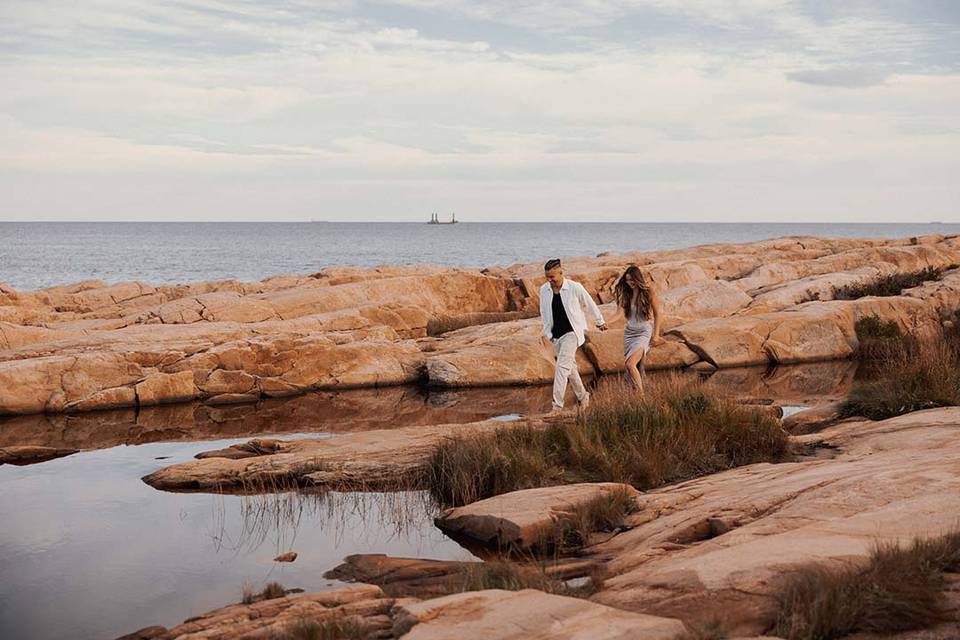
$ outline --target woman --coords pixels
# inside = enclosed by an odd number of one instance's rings
[[[636,265],[630,265],[616,283],[615,290],[618,312],[622,311],[626,319],[624,334],[624,347],[625,369],[631,383],[639,392],[643,390],[641,370],[642,363],[649,346],[660,343],[660,314],[659,301],[651,283]]]

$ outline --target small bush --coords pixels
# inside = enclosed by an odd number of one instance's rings
[[[853,284],[834,288],[833,297],[839,300],[852,300],[870,296],[879,296],[883,297],[900,295],[904,290],[919,286],[926,282],[940,279],[945,269],[927,267],[921,271],[905,274],[894,274],[882,277],[874,281],[860,284]]]
[[[892,544],[881,544],[876,547],[865,566],[831,570],[819,565],[804,567],[791,576],[779,597],[780,608],[774,630],[776,634],[790,640],[829,640],[857,632],[890,633],[922,628],[944,621],[946,615],[943,596],[944,572],[960,570],[960,532],[937,538],[916,540],[910,546],[902,547]]]
[[[452,438],[436,450],[429,465],[429,480],[432,493],[443,506],[457,506],[513,490],[578,482],[622,482],[645,489],[754,462],[784,459],[787,452],[787,438],[778,420],[751,407],[732,402],[701,381],[674,376],[650,385],[642,397],[618,381],[605,384],[594,395],[589,409],[579,420],[555,423],[543,428],[515,427],[468,438]]]
[[[895,321],[883,321],[876,315],[861,318],[855,322],[855,330],[858,341],[857,357],[862,360],[884,361],[907,356],[916,353],[917,347],[917,341],[911,336],[905,335]]]

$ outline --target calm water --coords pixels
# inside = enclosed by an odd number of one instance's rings
[[[165,465],[190,459],[196,451],[226,446],[239,440],[221,440],[197,444],[167,443],[119,447],[83,453],[29,467],[0,466],[0,513],[4,514],[0,540],[0,638],[113,638],[151,624],[172,626],[192,616],[239,600],[245,582],[260,590],[268,580],[314,592],[337,583],[322,577],[348,554],[374,552],[397,556],[468,560],[473,556],[432,526],[433,509],[423,493],[295,495],[251,497],[164,493],[151,488],[138,478]],[[274,563],[273,557],[291,549],[300,554],[294,563]]]
[[[864,237],[898,237],[934,233],[960,233],[960,224],[826,224],[580,223],[465,223],[437,226],[413,223],[22,223],[0,222],[0,281],[25,290],[95,278],[111,282],[136,279],[156,284],[227,278],[254,280],[281,273],[306,273],[330,266],[372,266],[381,264],[432,263],[462,267],[488,267],[542,261],[555,256],[594,255],[601,252],[650,251],[718,242],[740,242],[789,235]]]

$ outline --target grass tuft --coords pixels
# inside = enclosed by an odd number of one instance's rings
[[[869,336],[876,338],[869,348],[873,354],[887,354],[875,363],[875,370],[871,376],[857,381],[839,411],[840,417],[862,416],[874,420],[880,420],[924,409],[960,405],[960,332],[949,330],[944,333],[943,340],[921,343],[881,326]],[[858,336],[863,344],[864,337],[860,336],[863,320],[858,323]]]
[[[945,584],[944,573],[960,571],[960,533],[953,533],[941,537],[915,540],[911,545],[903,547],[892,544],[878,544],[864,566],[832,570],[819,565],[805,567],[792,574],[779,597],[780,608],[774,630],[776,634],[789,640],[830,640],[857,632],[891,633],[923,628],[947,620],[943,592]]]
[[[363,640],[366,636],[361,627],[347,620],[336,619],[320,621],[302,619],[280,630],[273,630],[268,637],[269,640]]]
[[[463,592],[496,589],[515,591],[527,589],[534,589],[553,594],[585,598],[596,593],[599,587],[600,579],[592,579],[583,586],[576,587],[570,586],[565,582],[547,574],[544,566],[538,564],[520,563],[503,560],[493,560],[484,562],[471,563],[464,572],[459,591]]]
[[[268,582],[262,591],[258,593],[253,591],[253,587],[249,583],[245,583],[242,588],[242,597],[241,602],[244,604],[251,604],[255,602],[283,597],[287,594],[287,590],[280,584],[276,582]]]
[[[621,382],[607,382],[593,396],[590,408],[582,418],[539,428],[532,426],[510,428],[478,436],[452,438],[438,447],[429,464],[430,491],[443,506],[457,506],[514,490],[576,482],[621,482],[645,489],[754,462],[785,459],[787,452],[787,438],[778,420],[747,405],[736,404],[702,381],[672,376],[650,384],[642,397]]]
[[[943,268],[935,268],[929,267],[913,273],[898,273],[885,276],[870,282],[853,284],[834,288],[833,298],[839,300],[852,300],[870,296],[877,296],[884,297],[900,295],[904,290],[919,286],[925,282],[939,280],[945,271],[953,267]]]

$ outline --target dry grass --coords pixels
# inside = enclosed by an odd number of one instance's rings
[[[361,627],[347,620],[340,620],[336,619],[321,621],[302,619],[280,631],[274,631],[268,636],[269,640],[362,640],[367,637]]]
[[[645,489],[750,463],[784,459],[787,453],[787,437],[777,420],[746,405],[738,404],[699,380],[670,376],[651,383],[641,397],[620,381],[606,383],[593,396],[591,407],[582,418],[550,425],[546,428],[516,427],[470,438],[453,438],[441,445],[430,460],[429,481],[432,493],[443,506],[455,506],[518,489],[579,482],[622,482]]]
[[[858,348],[855,357],[865,361],[889,361],[890,359],[906,357],[915,353],[919,345],[916,339],[903,333],[899,325],[894,321],[883,321],[877,315],[863,317],[855,322],[855,329],[858,341]]]
[[[923,409],[960,405],[960,333],[955,330],[947,331],[941,340],[923,343],[904,338],[897,332],[880,327],[885,337],[876,339],[870,348],[874,354],[885,353],[884,357],[876,361],[870,376],[857,381],[839,412],[841,417],[861,416],[876,420],[884,419]],[[858,337],[862,325],[858,321]]]
[[[276,582],[270,582],[265,585],[263,590],[258,593],[253,591],[253,587],[249,583],[245,583],[242,588],[242,597],[241,602],[244,604],[251,604],[255,602],[283,597],[287,594],[287,590],[280,584]]]
[[[623,525],[627,516],[637,510],[636,498],[626,491],[612,491],[603,495],[599,498],[573,510],[569,517],[560,519],[557,536],[547,542],[547,546],[559,546],[573,548],[585,545],[591,533],[611,531]]]
[[[945,620],[943,589],[945,585],[944,572],[960,572],[960,532],[940,537],[915,541],[905,548],[892,544],[881,544],[877,546],[864,566],[832,571],[816,564],[803,568],[791,576],[780,596],[780,609],[774,630],[776,634],[790,640],[829,640],[857,632],[891,633],[927,627]]]
[[[869,296],[880,296],[884,297],[900,295],[904,290],[919,286],[928,281],[940,280],[944,272],[956,267],[953,265],[946,268],[927,268],[913,273],[888,275],[867,283],[853,284],[834,288],[833,298],[839,300],[852,300]]]
[[[457,591],[461,592],[497,589],[516,591],[527,589],[534,589],[553,594],[584,598],[594,594],[599,588],[599,579],[593,579],[581,587],[570,587],[563,581],[548,575],[545,565],[537,563],[521,563],[502,560],[470,563],[463,574],[462,581],[457,586]]]

